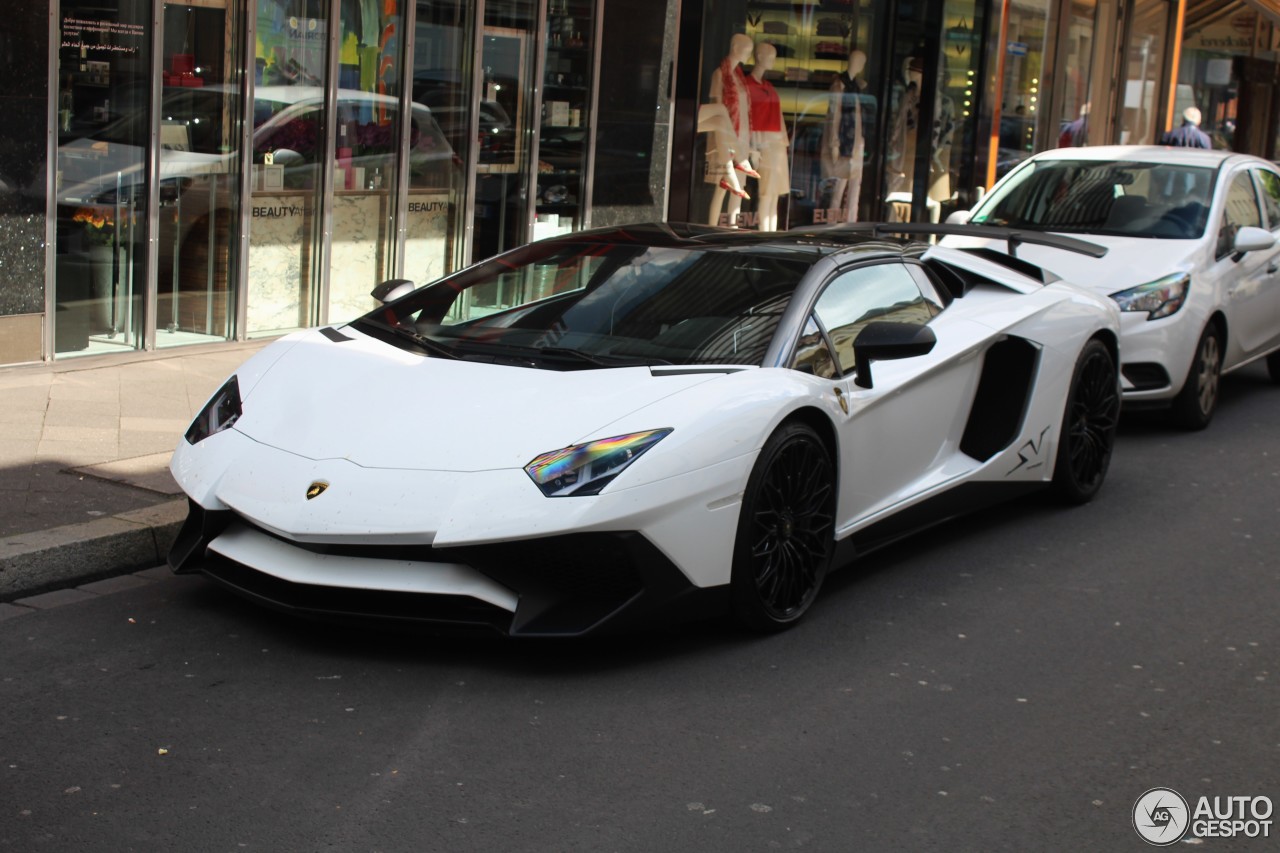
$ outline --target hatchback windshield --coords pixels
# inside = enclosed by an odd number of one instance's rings
[[[969,222],[1056,232],[1072,232],[1172,239],[1194,239],[1204,234],[1216,176],[1212,168],[1156,163],[1078,160],[1041,160],[1019,170],[979,205]]]
[[[537,243],[459,274],[374,311],[356,323],[359,328],[431,354],[471,360],[505,360],[530,366],[564,369],[641,364],[760,365],[786,304],[810,263],[793,256],[774,256],[759,248],[694,249],[629,245]]]

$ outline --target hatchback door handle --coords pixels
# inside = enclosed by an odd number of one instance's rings
[[[1270,263],[1266,269],[1267,275],[1272,275],[1279,271],[1280,271],[1280,263],[1274,262]]]

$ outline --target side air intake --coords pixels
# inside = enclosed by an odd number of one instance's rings
[[[1037,346],[1023,339],[1010,337],[995,343],[986,352],[978,387],[960,445],[961,451],[979,461],[986,461],[1009,446],[1020,435],[1040,354]]]

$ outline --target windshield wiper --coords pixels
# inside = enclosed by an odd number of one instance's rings
[[[604,367],[609,367],[655,363],[670,364],[662,359],[647,359],[636,357],[609,355],[598,355],[570,348],[560,347],[540,347],[535,349],[540,356],[558,357],[571,359]]]
[[[459,359],[462,357],[448,346],[444,345],[403,326],[393,326],[382,324],[373,324],[379,327],[388,330],[400,337],[409,341],[432,354],[451,359]]]

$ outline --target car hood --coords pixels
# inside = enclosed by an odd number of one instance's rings
[[[1017,247],[1017,256],[1054,273],[1067,281],[1101,295],[1109,295],[1159,278],[1177,271],[1189,271],[1195,266],[1203,248],[1203,240],[1165,240],[1074,233],[1061,235],[1078,238],[1108,248],[1107,255],[1100,259],[1049,246],[1022,244]],[[948,236],[941,242],[945,246],[956,248],[987,247],[1006,253],[1008,244],[1003,240]]]
[[[723,375],[708,372],[655,375],[646,367],[558,371],[430,357],[408,352],[345,327],[340,332],[351,340],[336,342],[315,331],[289,340],[290,347],[246,393],[236,430],[260,443],[313,460],[345,459],[364,467],[446,471],[474,471],[522,467],[541,453],[604,436],[595,431],[662,399]],[[655,422],[652,429],[675,425]]]

